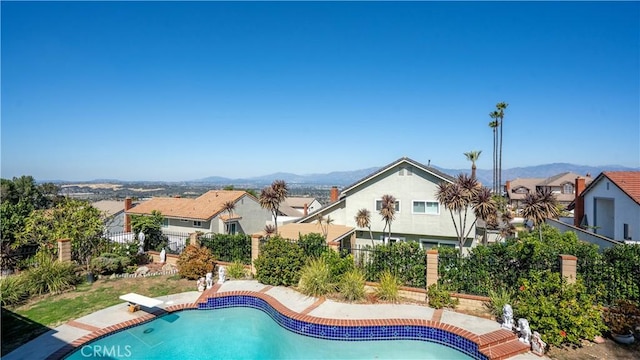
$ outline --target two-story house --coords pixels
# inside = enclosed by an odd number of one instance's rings
[[[565,209],[576,198],[575,179],[581,175],[571,172],[565,172],[546,178],[520,178],[506,181],[506,194],[509,205],[515,210],[520,209],[524,200],[528,194],[534,194],[538,191],[546,189],[550,190],[555,196],[559,204]],[[584,178],[587,185],[593,180],[588,173]]]
[[[152,211],[159,211],[163,217],[163,231],[172,232],[192,233],[197,231],[208,233],[251,234],[263,230],[265,226],[272,217],[270,212],[260,206],[258,199],[245,191],[227,190],[211,190],[196,198],[185,198],[157,197],[141,203],[134,207],[126,210],[126,215],[151,215]],[[225,209],[225,205],[229,202],[233,203],[234,209],[230,212]]]
[[[409,158],[403,157],[339,191],[335,186],[331,191],[331,203],[300,219],[298,223],[311,223],[317,221],[319,217],[331,219],[333,224],[357,228],[355,245],[365,245],[387,241],[417,241],[425,248],[440,246],[457,246],[457,236],[453,221],[449,212],[435,197],[440,182],[454,182],[454,178],[432,167],[424,165]],[[382,196],[388,194],[396,198],[395,217],[391,224],[391,236],[387,240],[388,234],[383,232],[385,224],[379,212],[382,201]],[[367,209],[370,213],[371,231],[374,235],[371,240],[369,229],[358,227],[355,217],[360,209]],[[465,248],[475,245],[475,229],[471,228],[470,236],[466,239]],[[467,221],[467,229],[473,224],[475,219],[473,211],[469,210]]]
[[[600,173],[587,187],[580,178],[576,180],[576,186],[584,188],[575,199],[574,210],[574,226],[589,230],[594,233],[616,241],[640,241],[640,171],[608,171]]]

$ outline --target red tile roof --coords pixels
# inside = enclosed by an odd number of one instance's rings
[[[640,171],[608,171],[602,173],[617,186],[637,203],[640,204]]]

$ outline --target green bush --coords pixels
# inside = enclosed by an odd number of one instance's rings
[[[244,234],[238,234],[234,235],[228,234],[208,234],[200,237],[200,244],[210,249],[214,257],[220,261],[231,262],[239,261],[243,264],[247,265],[251,264],[251,236]]]
[[[215,260],[208,248],[204,247],[197,247],[193,245],[189,245],[184,249],[177,262],[178,269],[181,276],[188,279],[195,280],[205,276],[208,273],[213,272]]]
[[[323,254],[332,250],[327,246],[325,237],[318,233],[309,233],[311,234],[301,235],[297,241],[298,245],[302,248],[304,253],[306,257],[314,257],[316,258],[322,256]]]
[[[429,306],[436,309],[439,309],[444,307],[453,308],[458,305],[459,300],[451,297],[449,292],[437,284],[433,284],[428,287],[427,292],[427,298]]]
[[[580,345],[582,339],[592,339],[606,329],[599,308],[594,305],[595,301],[594,296],[587,293],[586,289],[580,280],[573,284],[569,284],[557,272],[544,271],[540,272],[533,272],[526,278],[521,279],[519,288],[515,296],[517,305],[513,307],[515,318],[526,318],[532,330],[540,333],[542,339],[549,344],[558,346],[565,343]]]
[[[490,298],[489,302],[484,303],[485,308],[498,320],[501,321],[502,319],[503,310],[504,306],[508,304],[515,307],[513,300],[513,293],[505,289],[501,289],[496,291],[491,289],[489,292],[488,297]]]
[[[351,254],[344,254],[342,255],[336,251],[330,250],[322,253],[321,258],[326,262],[329,267],[331,275],[331,282],[338,283],[343,275],[349,271],[355,268],[355,265],[353,257]]]
[[[115,254],[105,253],[100,256],[92,259],[91,260],[91,267],[95,273],[102,274],[102,275],[115,274],[113,273],[120,274],[126,272],[128,267],[133,264],[130,258],[125,256],[119,256]]]
[[[24,272],[25,282],[31,295],[39,295],[49,293],[56,294],[67,290],[74,289],[76,284],[80,283],[80,279],[76,272],[77,265],[73,262],[61,262],[56,260],[50,255],[43,252],[38,252],[33,259],[33,265],[29,270]]]
[[[260,253],[254,263],[256,270],[256,279],[260,282],[266,285],[281,286],[290,286],[297,285],[300,278],[300,271],[306,259],[303,250],[295,242],[291,242],[283,239],[278,236],[275,236],[264,242],[261,246]]]
[[[335,291],[335,286],[331,281],[331,272],[327,263],[321,258],[313,258],[302,268],[297,290],[306,295],[318,297]]]
[[[247,271],[244,266],[240,261],[235,261],[234,263],[226,267],[226,274],[229,278],[234,279],[245,279],[247,276]]]
[[[365,279],[362,271],[356,268],[354,268],[343,274],[339,283],[338,288],[340,293],[346,301],[357,301],[363,299],[365,296]]]
[[[377,245],[371,250],[370,254],[371,260],[366,263],[365,267],[365,278],[371,281],[376,281],[384,271],[388,271],[398,274],[399,280],[404,286],[425,288],[426,284],[426,253],[417,242],[397,242],[385,245]]]
[[[23,274],[19,274],[15,275],[11,275],[0,279],[0,302],[2,306],[16,305],[21,303],[29,298],[29,291]]]
[[[375,293],[378,298],[386,301],[397,302],[399,299],[399,289],[400,285],[397,277],[388,271],[384,271],[380,276],[379,285]]]

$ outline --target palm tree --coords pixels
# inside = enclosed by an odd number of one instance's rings
[[[279,212],[279,208],[280,204],[284,201],[288,193],[288,189],[286,183],[282,180],[275,180],[271,185],[266,187],[262,190],[259,198],[259,202],[261,206],[271,212],[274,219],[275,227],[275,233],[277,233],[277,226],[278,228],[277,217]]]
[[[391,234],[391,224],[395,217],[395,210],[396,200],[394,196],[386,194],[382,196],[382,201],[381,208],[379,212],[385,222],[385,226],[383,230],[383,237],[384,235],[384,231],[388,228],[388,237],[390,240]],[[384,239],[382,243],[385,243]]]
[[[498,186],[499,194],[502,195],[502,188],[501,184],[502,176],[501,178],[502,170],[502,156],[503,134],[503,127],[504,111],[508,106],[508,104],[504,102],[499,102],[496,106],[498,114],[500,128],[499,133],[500,133],[499,138],[499,145],[498,176]]]
[[[266,236],[264,237],[268,238],[273,235],[276,234],[276,228],[272,225],[269,224],[265,225],[264,231]]]
[[[324,236],[326,241],[328,235],[328,231],[330,224],[334,222],[334,218],[333,220],[329,215],[325,219],[320,212],[317,216],[317,220],[316,221],[318,225],[319,225]]]
[[[534,193],[528,194],[523,201],[522,215],[524,218],[532,221],[533,225],[538,227],[540,240],[542,240],[541,225],[548,218],[557,218],[560,213],[555,196],[549,188],[544,188]]]
[[[439,184],[436,193],[437,200],[449,210],[454,226],[457,235],[460,255],[462,255],[465,242],[478,219],[484,219],[485,221],[495,214],[497,207],[491,196],[489,189],[481,187],[478,183],[476,179],[472,178],[465,174],[461,174],[452,182],[443,182]],[[468,210],[472,208],[476,217],[467,230],[467,222]]]
[[[355,217],[355,220],[358,227],[363,228],[368,228],[370,234],[370,238],[372,243],[372,247],[374,246],[373,237],[371,229],[371,215],[369,210],[365,208],[361,208],[363,209],[359,209]]]
[[[471,151],[464,153],[464,154],[468,160],[472,162],[472,168],[471,177],[476,180],[476,162],[479,158],[480,154],[483,152],[481,151]]]
[[[496,111],[492,111],[489,115],[493,120],[489,123],[489,127],[491,127],[493,131],[493,184],[492,190],[493,188],[494,193],[497,193],[497,159],[498,135],[497,131],[498,127],[498,117],[499,113]]]
[[[223,211],[227,211],[227,212],[229,216],[229,221],[233,215],[233,212],[235,208],[235,202],[230,200],[228,201],[226,201],[223,205]],[[225,224],[227,235],[229,232],[229,225],[227,221],[227,224]]]

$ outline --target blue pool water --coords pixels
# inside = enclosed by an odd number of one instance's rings
[[[296,334],[279,326],[269,315],[258,309],[242,307],[233,307],[213,310],[195,310],[178,312],[166,315],[144,324],[108,336],[85,345],[69,356],[68,359],[104,358],[121,359],[374,359],[473,359],[463,353],[449,347],[430,342],[417,340],[338,341],[322,339]]]

